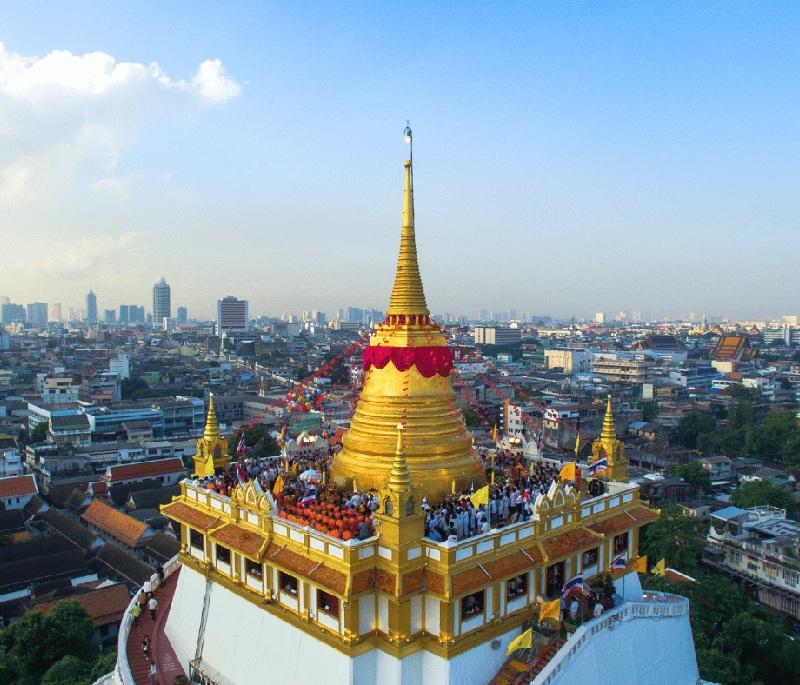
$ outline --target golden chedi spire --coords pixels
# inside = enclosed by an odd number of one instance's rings
[[[200,477],[214,475],[217,469],[222,468],[228,460],[227,453],[227,441],[221,434],[214,407],[213,393],[209,393],[209,404],[203,437],[196,441],[196,452],[193,457],[194,465],[194,475]]]
[[[607,398],[607,405],[602,428],[601,438],[604,442],[613,443],[617,438],[616,430],[612,407],[612,396],[609,394]]]
[[[603,458],[607,458],[607,464],[604,475],[608,480],[617,481],[623,481],[627,479],[627,460],[625,455],[623,442],[617,438],[612,406],[612,397],[609,393],[601,434],[592,444],[592,457],[590,461],[593,462]]]
[[[484,470],[474,450],[450,379],[453,357],[440,328],[431,322],[425,300],[416,252],[414,217],[412,168],[410,160],[405,162],[405,183],[400,246],[395,279],[386,320],[377,326],[363,355],[364,382],[349,429],[343,438],[343,450],[334,457],[330,473],[336,485],[350,489],[356,481],[360,490],[382,489],[393,476],[398,456],[397,425],[403,423],[401,451],[411,482],[421,496],[438,501],[450,493],[452,481],[462,490],[485,481]],[[402,467],[395,476],[402,480]]]
[[[406,461],[403,443],[403,424],[397,424],[397,442],[394,462],[393,462],[388,484],[389,490],[396,492],[404,492],[411,487],[411,481],[410,472]]]
[[[413,173],[411,161],[407,160],[405,164],[405,175],[401,235],[395,278],[388,311],[388,315],[430,315],[426,304],[418,262],[415,233],[414,218],[413,187]]]
[[[213,393],[209,393],[209,403],[204,432],[204,438],[208,440],[214,440],[220,437],[220,432],[214,406]]]

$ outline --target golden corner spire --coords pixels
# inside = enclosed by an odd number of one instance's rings
[[[411,487],[411,482],[410,473],[405,456],[403,444],[403,423],[397,424],[397,443],[395,456],[391,470],[388,484],[389,490],[396,492],[403,492],[407,490]]]
[[[405,173],[402,220],[401,237],[395,278],[387,314],[391,316],[404,315],[429,316],[429,311],[426,304],[418,262],[416,246],[414,220],[413,181],[413,174],[412,163],[410,159],[405,161]],[[407,127],[406,139],[410,141],[411,133]]]
[[[213,401],[213,393],[209,393],[209,406],[206,419],[204,434],[204,438],[211,440],[215,440],[220,437],[220,432]]]
[[[615,423],[612,408],[612,397],[609,393],[607,400],[607,406],[602,428],[601,439],[604,441],[614,441],[617,439]]]

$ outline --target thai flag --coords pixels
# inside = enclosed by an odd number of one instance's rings
[[[244,432],[242,432],[240,439],[237,445],[236,452],[237,456],[243,455],[248,450],[246,445]]]
[[[606,459],[605,457],[598,460],[589,466],[589,476],[595,476],[605,472],[608,465],[607,457]]]
[[[236,475],[239,485],[245,485],[249,480],[248,475],[244,467],[243,462],[239,461],[236,466]]]
[[[574,576],[565,582],[562,588],[562,598],[566,598],[574,589],[583,589],[583,577],[582,572]]]
[[[621,571],[626,569],[627,563],[624,555],[620,554],[613,559],[610,566],[610,570],[615,571]]]
[[[299,505],[304,507],[316,501],[317,497],[315,490],[311,490],[303,496],[298,501]]]

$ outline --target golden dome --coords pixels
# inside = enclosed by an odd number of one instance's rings
[[[333,479],[339,486],[350,487],[355,483],[360,491],[384,487],[389,479],[397,450],[397,426],[402,423],[402,445],[412,484],[423,494],[436,501],[449,494],[454,480],[457,489],[483,485],[485,478],[483,467],[473,448],[449,376],[452,365],[452,354],[439,327],[430,322],[417,259],[414,222],[412,162],[406,161],[401,238],[395,279],[386,320],[376,328],[364,353],[364,384],[349,429],[343,438],[343,449],[334,459],[330,469]]]

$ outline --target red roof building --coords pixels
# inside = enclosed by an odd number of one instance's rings
[[[22,476],[13,476],[0,478],[0,505],[4,509],[8,510],[15,509],[22,509],[26,506],[33,496],[38,494],[38,486],[33,475],[24,475]]]
[[[186,470],[182,461],[178,456],[169,458],[118,465],[109,466],[105,475],[105,480],[110,484],[136,482],[151,479],[159,479],[163,485],[172,485],[178,482],[185,476]]]
[[[94,499],[85,512],[81,515],[81,519],[91,527],[107,537],[113,538],[129,548],[133,549],[143,547],[153,534],[152,530],[144,523],[118,510],[98,499]]]

